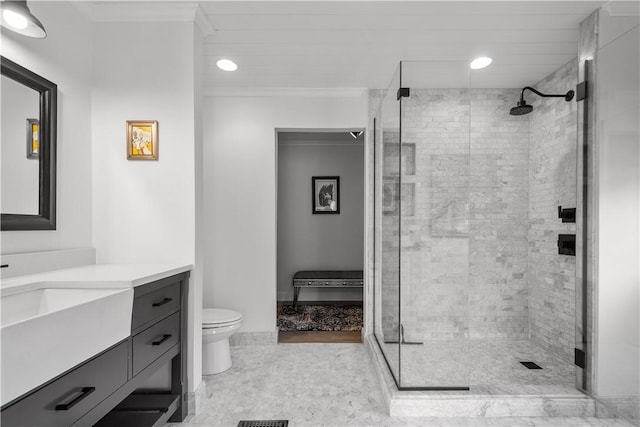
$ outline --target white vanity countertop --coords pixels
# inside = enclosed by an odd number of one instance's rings
[[[64,288],[129,288],[138,286],[177,274],[191,270],[192,264],[97,264],[52,271],[2,280],[1,289],[3,295],[39,288],[45,283],[47,287]]]

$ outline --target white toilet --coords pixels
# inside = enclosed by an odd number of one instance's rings
[[[209,375],[221,373],[229,369],[232,365],[229,343],[229,337],[233,334],[240,328],[242,320],[242,315],[236,311],[213,308],[203,309],[202,317],[203,375]]]

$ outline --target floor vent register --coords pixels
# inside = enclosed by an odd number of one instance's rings
[[[288,427],[288,420],[241,420],[236,427]]]
[[[542,369],[542,367],[541,367],[534,362],[528,361],[522,361],[524,362],[519,362],[527,368],[530,369]]]

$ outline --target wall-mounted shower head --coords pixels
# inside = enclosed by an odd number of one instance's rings
[[[520,99],[516,107],[511,108],[510,115],[524,115],[529,113],[533,110],[533,106],[527,104],[524,98],[524,91],[529,90],[540,96],[545,97],[563,97],[567,102],[572,100],[574,96],[574,91],[570,90],[565,94],[544,94],[530,87],[524,87],[521,92]]]
[[[523,98],[522,100],[518,102],[516,107],[511,108],[510,113],[510,115],[518,116],[519,115],[524,115],[529,113],[533,110],[533,106],[527,104],[525,100]]]

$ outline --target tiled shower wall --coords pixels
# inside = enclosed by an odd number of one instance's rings
[[[469,250],[468,189],[469,160],[468,125],[469,115],[468,90],[426,90],[417,89],[411,91],[411,96],[402,100],[402,129],[403,155],[409,157],[402,163],[414,166],[402,169],[402,183],[414,187],[413,197],[403,198],[401,224],[401,290],[402,294],[401,311],[406,341],[417,341],[435,338],[452,338],[465,336],[468,310],[469,274],[468,256]]]
[[[464,337],[481,338],[526,338],[528,333],[526,272],[528,119],[510,116],[507,109],[518,97],[517,90],[488,89],[466,90],[411,90],[411,97],[403,99],[402,134],[402,273],[402,321],[407,341]],[[382,266],[383,299],[398,301],[397,283],[384,280],[386,274],[397,275],[397,262],[391,249],[386,264]],[[383,303],[383,325],[386,333],[397,334],[397,310],[385,312],[385,306],[394,307]],[[383,139],[395,148],[385,148],[385,157],[390,165],[397,163],[397,136],[386,132]],[[388,228],[383,230],[383,260],[385,247],[397,249],[397,231]],[[388,223],[397,218],[394,209],[387,209]],[[384,172],[387,181],[392,181],[393,167]],[[384,190],[397,194],[388,183]]]
[[[471,104],[471,137],[470,218],[471,222],[469,263],[470,275],[470,338],[491,338],[522,339],[527,338],[528,331],[527,278],[527,207],[528,203],[527,184],[529,129],[527,116],[510,116],[509,111],[518,98],[518,90],[486,89],[472,91]]]
[[[412,89],[410,98],[403,98],[402,133],[402,190],[397,189],[398,137],[396,129],[383,133],[385,161],[389,167],[384,169],[382,189],[383,210],[382,263],[382,320],[386,339],[397,339],[398,316],[397,211],[394,205],[402,194],[401,213],[402,236],[401,297],[402,321],[407,341],[464,337],[477,338],[528,339],[530,335],[536,342],[563,356],[573,347],[573,278],[575,274],[574,258],[557,255],[556,240],[558,232],[572,232],[572,226],[557,219],[557,204],[575,208],[575,117],[574,104],[557,99],[536,100],[534,113],[524,116],[510,116],[509,111],[519,98],[520,89]],[[575,86],[575,68],[568,64],[540,83],[539,90],[566,90]]]
[[[559,234],[576,234],[575,223],[562,223],[558,216],[557,207],[576,208],[576,189],[577,105],[575,101],[567,102],[561,98],[542,98],[530,96],[534,109],[530,115],[529,176],[529,196],[528,269],[530,329],[531,340],[572,364],[575,344],[575,290],[576,260],[574,256],[559,255],[556,242]],[[560,94],[575,89],[577,81],[577,61],[573,60],[537,84],[535,88],[544,93]]]

